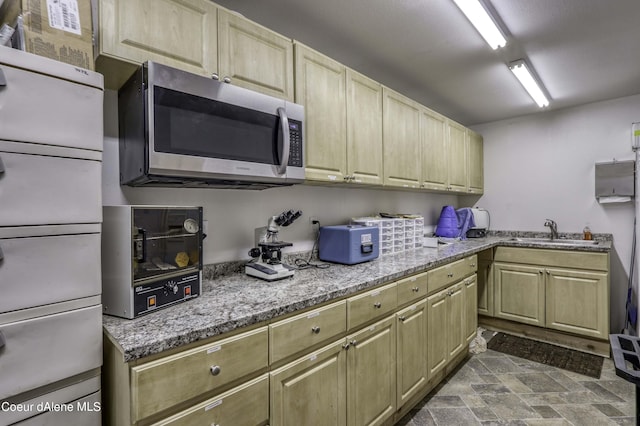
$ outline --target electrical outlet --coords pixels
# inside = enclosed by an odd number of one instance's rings
[[[309,223],[312,225],[314,225],[316,222],[319,223],[319,221],[317,217],[315,216],[310,216],[309,219]]]

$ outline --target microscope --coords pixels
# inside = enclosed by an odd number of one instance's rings
[[[288,226],[303,214],[301,211],[288,210],[270,218],[267,227],[256,228],[256,242],[258,247],[252,248],[249,252],[249,256],[256,260],[248,262],[245,266],[245,274],[252,276],[268,281],[272,281],[288,277],[294,276],[295,267],[282,263],[282,248],[294,245],[288,242],[280,241],[278,239],[279,228]]]

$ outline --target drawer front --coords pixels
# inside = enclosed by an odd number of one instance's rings
[[[396,283],[390,284],[347,299],[347,325],[348,329],[352,329],[386,314],[396,309],[397,305],[397,287]]]
[[[97,425],[101,424],[101,392],[99,391],[77,400],[63,403],[60,411],[48,411],[19,423],[14,426],[58,426],[81,425]],[[52,404],[48,399],[45,403]]]
[[[549,267],[560,267],[591,270],[609,271],[609,253],[587,252],[565,250],[539,249],[508,247],[496,247],[495,260],[499,262],[520,263],[534,265],[543,265]]]
[[[283,359],[313,346],[346,331],[346,302],[342,301],[278,322],[269,326],[270,340],[270,359],[272,363]]]
[[[0,325],[0,330],[5,340],[4,349],[0,351],[0,400],[30,390],[100,367],[102,363],[102,314],[101,304],[85,308],[79,309]]]
[[[136,421],[207,392],[264,368],[268,366],[268,335],[266,326],[258,329],[137,366],[131,369],[131,386],[134,421]]]
[[[5,259],[0,262],[0,313],[97,295],[101,294],[100,233],[63,235],[21,238],[0,238],[0,248]]]
[[[436,292],[459,280],[476,272],[477,270],[477,256],[473,255],[437,268],[428,272],[428,290],[429,294]]]
[[[164,420],[154,424],[154,426],[163,426],[167,425],[176,426],[209,425],[263,425],[269,422],[269,376],[266,374],[258,378],[235,388]]]
[[[400,306],[414,301],[426,296],[428,289],[428,273],[422,273],[397,281],[397,291],[398,305]]]
[[[0,92],[0,139],[15,141],[38,143],[102,151],[103,139],[103,90],[1,64],[0,67],[6,79],[6,85]]]
[[[3,152],[0,148],[0,159],[4,165],[4,172],[0,181],[0,226],[10,226],[82,223],[100,223],[102,218],[101,183],[101,162],[97,161],[37,155],[32,155],[10,152]]]

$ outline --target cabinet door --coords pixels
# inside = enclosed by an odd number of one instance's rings
[[[546,279],[546,327],[601,339],[607,339],[609,332],[609,283],[608,274],[604,272],[569,270],[571,269],[545,269]]]
[[[214,3],[206,0],[99,0],[100,32],[100,55],[126,61],[137,65],[148,60],[154,61],[195,73],[209,75],[217,70],[217,8]]]
[[[542,267],[503,263],[494,263],[494,313],[496,317],[538,326],[545,326],[545,298],[544,271]]]
[[[312,353],[270,373],[271,401],[271,416],[270,425],[293,425],[318,426],[333,425],[342,426],[346,425],[346,358],[347,352],[343,347],[345,340],[341,340]]]
[[[465,326],[464,331],[464,335],[466,344],[470,343],[475,338],[477,329],[478,311],[477,306],[478,298],[477,294],[478,286],[477,276],[475,275],[464,280],[464,285],[463,289],[464,293],[464,322]]]
[[[494,305],[493,298],[494,294],[493,289],[494,289],[493,278],[493,262],[480,260],[478,263],[478,272],[477,276],[478,282],[478,286],[477,290],[478,296],[478,313],[487,316],[494,316]]]
[[[347,363],[347,416],[349,425],[380,425],[396,411],[396,320],[394,315],[365,328],[361,331],[346,337],[351,346],[348,352]],[[323,424],[333,424],[328,421]]]
[[[449,153],[448,160],[449,182],[448,189],[455,192],[467,192],[467,166],[468,168],[467,153],[466,129],[457,123],[451,121],[447,121],[449,134],[448,143]]]
[[[218,61],[220,78],[227,76],[231,78],[232,84],[258,91],[266,94],[293,101],[293,41],[285,37],[240,16],[221,9],[218,13]]]
[[[382,146],[382,85],[352,70],[347,69],[346,77],[347,81],[347,172],[350,181],[357,183],[382,185]]]
[[[423,300],[402,310],[396,314],[398,331],[397,332],[397,405],[398,409],[418,391],[426,383],[428,378],[427,357],[427,301]]]
[[[448,360],[447,345],[447,295],[448,289],[446,289],[427,297],[427,356],[429,375],[430,378],[444,368]]]
[[[269,421],[269,378],[267,374],[234,388],[226,392],[159,422],[152,426],[165,426],[218,425],[232,425],[230,424],[253,426],[266,425]]]
[[[383,87],[383,121],[384,185],[408,188],[419,188],[421,180],[420,119],[420,111],[418,105],[410,99],[390,89]]]
[[[422,187],[427,189],[446,190],[448,183],[448,168],[447,131],[446,119],[440,114],[422,107],[421,112],[422,177]]]
[[[304,127],[306,155],[306,179],[335,182],[343,182],[346,171],[346,97],[345,80],[346,70],[343,65],[299,43],[295,43],[295,98],[297,103],[304,105],[306,118]]]
[[[466,342],[464,333],[465,327],[465,312],[464,307],[465,303],[463,282],[460,282],[449,287],[447,305],[447,351],[449,360],[461,353],[466,346]]]
[[[482,194],[484,187],[483,162],[483,140],[482,136],[472,131],[467,129],[468,157],[468,193]]]

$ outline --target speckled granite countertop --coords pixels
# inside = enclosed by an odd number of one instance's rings
[[[133,320],[129,320],[103,315],[103,326],[105,331],[121,348],[127,362],[278,317],[278,316],[311,307],[318,304],[343,297],[398,278],[433,268],[499,245],[519,247],[529,247],[608,252],[612,248],[611,238],[604,238],[595,246],[557,244],[540,242],[515,241],[514,238],[537,237],[533,234],[492,232],[489,237],[462,241],[433,248],[425,248],[382,257],[370,262],[350,266],[334,264],[328,269],[311,268],[297,271],[293,278],[272,282],[267,282],[239,273],[234,273],[211,280],[203,280],[203,291],[201,297]]]

